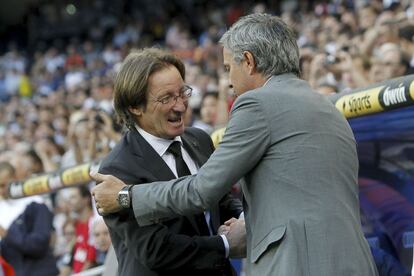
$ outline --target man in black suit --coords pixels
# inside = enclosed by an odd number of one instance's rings
[[[194,174],[210,156],[214,149],[210,137],[201,130],[190,128],[185,129],[183,119],[191,92],[191,88],[184,84],[185,69],[183,63],[173,55],[157,49],[145,49],[136,53],[132,53],[125,59],[115,80],[114,95],[114,104],[117,115],[128,130],[119,143],[103,161],[99,173],[112,174],[126,183],[146,183],[156,181],[168,180],[188,174]],[[119,275],[232,275],[233,271],[227,258],[229,249],[226,235],[217,235],[217,230],[221,224],[233,217],[239,218],[242,208],[239,201],[227,195],[211,210],[200,214],[177,217],[159,224],[142,227],[138,226],[131,207],[130,209],[129,186],[118,194],[118,199],[123,209],[117,213],[105,216],[105,221],[109,228],[112,240],[119,264]]]

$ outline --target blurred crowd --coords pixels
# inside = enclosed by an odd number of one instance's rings
[[[6,246],[13,249],[12,259],[17,260],[16,254],[38,254],[35,248],[28,249],[29,239],[16,240],[19,234],[37,231],[41,234],[30,236],[37,245],[42,233],[44,265],[30,264],[31,276],[35,270],[58,269],[62,275],[80,271],[102,263],[110,242],[105,224],[96,216],[87,187],[65,189],[51,195],[14,200],[7,199],[7,182],[17,180],[94,160],[107,154],[120,137],[122,130],[117,123],[112,106],[113,79],[124,57],[135,48],[157,45],[168,48],[184,60],[186,67],[186,81],[193,89],[186,120],[186,125],[198,127],[209,133],[226,125],[229,110],[234,99],[222,66],[221,48],[217,42],[223,32],[240,16],[254,12],[278,13],[296,32],[301,56],[301,73],[317,93],[330,94],[350,90],[411,73],[414,66],[414,1],[344,1],[316,2],[286,1],[277,12],[264,3],[217,1],[217,6],[199,1],[183,1],[183,15],[168,16],[172,6],[163,5],[161,1],[151,1],[152,12],[144,16],[134,6],[125,18],[105,17],[85,35],[40,44],[32,49],[22,49],[10,40],[8,50],[0,55],[0,232],[3,259]],[[41,227],[26,217],[27,212],[39,213],[43,220]],[[22,229],[19,220],[30,225]],[[51,248],[47,254],[44,248]],[[196,8],[190,8],[197,2]]]

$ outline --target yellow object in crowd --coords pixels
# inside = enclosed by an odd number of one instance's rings
[[[27,75],[22,75],[21,80],[20,78],[19,89],[19,93],[20,97],[31,97],[32,95],[32,90],[29,78]]]
[[[217,148],[223,137],[226,129],[226,127],[224,127],[216,130],[211,134],[211,138],[213,142],[214,147]]]

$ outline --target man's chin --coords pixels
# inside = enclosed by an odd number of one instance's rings
[[[166,136],[168,136],[165,138],[169,139],[173,139],[178,136],[182,135],[184,133],[184,129],[185,129],[183,125],[182,126],[175,128],[170,128],[170,129],[167,134]]]

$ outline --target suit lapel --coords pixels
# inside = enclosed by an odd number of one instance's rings
[[[200,168],[208,159],[208,156],[202,150],[200,146],[198,141],[193,137],[185,133],[180,137],[182,138],[183,146],[187,151],[192,158],[197,164]]]
[[[157,181],[167,181],[175,178],[175,176],[168,166],[164,161],[146,140],[140,135],[136,129],[132,129],[129,136],[132,150],[133,150],[135,155],[140,159],[139,161],[143,163],[143,167],[153,174]]]

